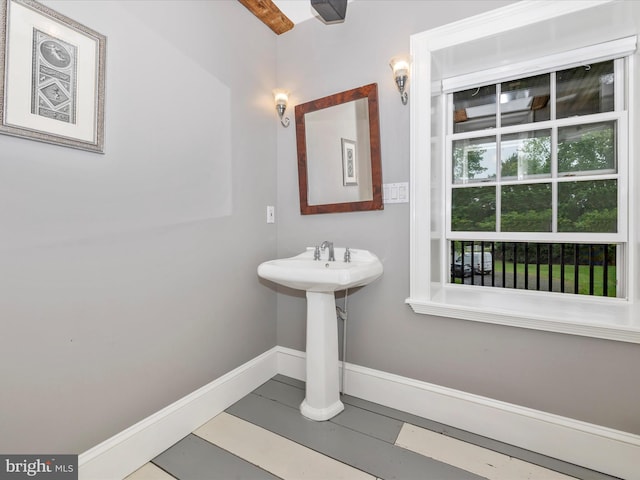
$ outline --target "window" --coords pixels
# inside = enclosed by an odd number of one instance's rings
[[[624,59],[616,59],[564,69],[448,93],[446,97],[448,117],[446,143],[447,200],[446,235],[452,261],[451,283],[455,283],[603,296],[624,296],[624,271],[616,268],[617,258],[624,259],[627,243],[625,210],[617,206],[627,204],[626,193],[619,186],[620,178],[626,178],[627,162],[625,147],[627,118],[624,84],[614,79],[626,77]],[[580,243],[589,242],[582,250],[591,255],[565,254],[580,251]],[[524,235],[528,243],[507,245],[504,240],[521,241]],[[471,262],[470,277],[467,281],[463,265]],[[491,260],[487,268],[480,269],[481,259]],[[594,247],[608,255],[594,254]],[[540,283],[541,269],[546,281]],[[512,247],[520,253],[511,255]],[[535,272],[535,281],[528,281]]]
[[[569,14],[599,18],[612,5],[588,2],[550,2],[534,12],[526,1],[412,36],[411,155],[411,291],[407,302],[419,313],[640,343],[638,232],[640,213],[628,206],[637,204],[640,169],[627,159],[633,158],[633,96],[638,80],[635,58],[636,36],[621,39],[609,25],[590,31],[594,45],[585,46],[582,40],[561,27]],[[548,30],[539,26],[543,23],[566,37],[537,47],[538,58],[514,61],[518,54],[529,57],[531,42],[523,42],[519,36]],[[486,48],[487,58],[479,62],[477,53],[499,38],[502,48]],[[464,49],[469,50],[468,65],[460,61]],[[494,288],[512,283],[516,288]]]
[[[588,234],[603,233],[612,241],[625,241],[626,223],[618,216],[618,204],[626,204],[626,199],[618,187],[619,177],[626,177],[626,150],[621,146],[625,140],[626,117],[623,82],[615,82],[615,77],[624,78],[624,60],[618,59],[561,70],[527,78],[518,78],[505,82],[453,92],[447,95],[449,115],[447,141],[447,203],[450,207],[450,215],[447,219],[447,232],[450,237],[472,236],[496,240],[508,238],[512,232],[528,232],[533,239],[557,238],[561,232],[569,240],[584,240]]]

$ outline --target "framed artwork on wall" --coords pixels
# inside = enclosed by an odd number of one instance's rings
[[[101,153],[104,151],[104,97],[106,37],[33,0],[0,0],[0,103],[0,133]]]
[[[357,170],[356,142],[343,138],[341,139],[342,147],[342,156],[343,178],[343,186],[354,186],[358,185]]]

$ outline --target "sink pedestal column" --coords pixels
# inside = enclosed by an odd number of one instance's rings
[[[300,407],[301,414],[310,419],[318,421],[328,420],[342,411],[344,406],[340,400],[339,383],[338,333],[335,298],[334,292],[307,292],[306,375],[306,396]]]

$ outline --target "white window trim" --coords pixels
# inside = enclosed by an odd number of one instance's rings
[[[582,65],[586,62],[595,63],[613,58],[626,56],[634,51],[636,47],[636,37],[627,37],[606,42],[593,46],[551,55],[533,62],[528,61],[484,70],[481,74],[476,73],[457,76],[453,78],[442,79],[442,91],[447,93],[494,83],[497,77],[507,81],[511,79],[533,76],[559,68],[566,69]]]
[[[431,280],[439,265],[431,265],[432,242],[442,243],[442,234],[432,232],[433,217],[430,209],[432,162],[441,162],[440,158],[432,158],[432,92],[441,92],[441,86],[433,82],[431,71],[432,54],[436,51],[579,11],[608,3],[612,0],[562,2],[525,0],[512,5],[411,36],[411,53],[413,57],[410,123],[411,150],[410,156],[410,295],[406,302],[418,313],[607,339],[636,343],[640,343],[640,309],[636,281],[639,275],[637,225],[629,230],[628,264],[636,266],[632,275],[628,275],[627,299],[597,298],[559,294],[446,284]],[[629,131],[634,131],[634,111],[637,107],[634,96],[634,89],[632,83],[629,87]],[[632,188],[629,193],[629,205],[636,205],[639,195]],[[633,163],[629,162],[629,177],[638,180]],[[633,158],[633,138],[629,138],[629,156]],[[631,56],[630,71],[633,76],[636,67]]]

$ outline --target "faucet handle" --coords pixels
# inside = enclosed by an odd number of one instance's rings
[[[351,260],[351,253],[349,247],[346,247],[344,254],[344,262],[350,262]]]
[[[316,245],[314,251],[314,260],[320,260],[320,247]]]

